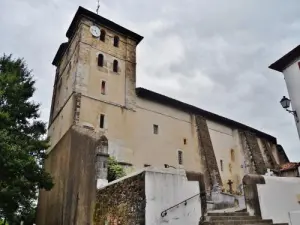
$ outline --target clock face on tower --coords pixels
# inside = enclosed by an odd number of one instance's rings
[[[100,29],[96,26],[91,26],[90,29],[91,34],[95,37],[99,37],[100,35]]]

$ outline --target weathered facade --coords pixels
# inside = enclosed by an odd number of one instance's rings
[[[104,138],[107,143],[107,153],[115,157],[121,164],[125,166],[128,173],[143,168],[145,164],[162,168],[165,164],[184,169],[189,172],[203,173],[207,190],[216,182],[228,189],[227,180],[233,181],[233,189],[237,190],[242,183],[243,176],[248,173],[264,174],[268,168],[275,169],[280,164],[288,161],[281,147],[278,151],[276,138],[267,134],[237,122],[151,91],[141,88],[136,88],[136,48],[143,37],[100,16],[80,7],[75,16],[67,32],[68,42],[61,45],[52,63],[57,66],[49,124],[49,134],[51,141],[51,146],[48,151],[49,156],[45,163],[45,167],[54,177],[55,186],[52,191],[46,193],[42,191],[39,198],[38,224],[89,224],[92,217],[91,208],[96,197],[96,158],[99,140]],[[93,36],[90,31],[91,26],[98,26],[102,33],[100,37]]]

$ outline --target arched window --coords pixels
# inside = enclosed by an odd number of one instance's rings
[[[119,47],[119,37],[118,36],[114,36],[114,45],[115,47]]]
[[[98,66],[103,67],[104,61],[104,56],[101,54],[99,54],[98,57]]]
[[[106,34],[105,30],[102,29],[101,31],[100,38],[101,41],[105,42],[105,38]]]
[[[101,83],[101,94],[104,95],[106,94],[106,83],[107,82],[103,81]]]
[[[231,156],[231,161],[234,162],[235,160],[235,154],[234,149],[231,149],[231,154],[230,152]]]
[[[118,72],[118,62],[119,61],[115,60],[113,62],[113,72]]]

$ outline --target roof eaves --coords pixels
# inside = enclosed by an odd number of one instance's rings
[[[65,42],[61,44],[52,62],[52,65],[57,66],[58,66],[62,57],[64,53],[68,47],[69,42],[68,44],[68,42]]]
[[[270,135],[243,124],[227,118],[213,113],[183,102],[177,100],[158,93],[142,88],[136,88],[136,92],[139,97],[147,99],[158,102],[163,104],[168,105],[173,107],[190,113],[199,114],[204,116],[208,119],[210,119],[214,121],[218,121],[229,126],[238,128],[246,130],[248,130],[257,134],[258,136],[263,137],[267,139],[272,141],[273,143],[277,143],[277,142],[276,138]]]
[[[123,27],[99,15],[84,8],[80,6],[79,7],[68,29],[66,33],[66,36],[71,39],[75,31],[77,25],[80,20],[83,16],[87,17],[94,21],[102,24],[126,36],[129,36],[139,44],[143,37],[138,34]]]
[[[269,68],[275,70],[279,72],[281,72],[286,68],[295,60],[300,56],[300,45],[299,45],[293,49],[282,57],[275,62],[270,65]]]

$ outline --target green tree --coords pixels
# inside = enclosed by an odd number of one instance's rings
[[[122,166],[118,164],[118,163],[114,157],[109,157],[108,160],[108,172],[107,176],[108,182],[110,182],[120,178],[126,175],[126,174]]]
[[[3,55],[0,59],[0,218],[4,218],[8,221],[10,225],[17,223],[20,218],[24,218],[31,214],[36,201],[38,189],[50,190],[53,186],[52,177],[41,167],[46,156],[45,151],[48,147],[48,140],[46,137],[46,124],[39,119],[39,109],[40,105],[32,101],[32,97],[35,91],[34,85],[35,83],[32,73],[27,67],[24,59],[13,59],[11,55]]]

